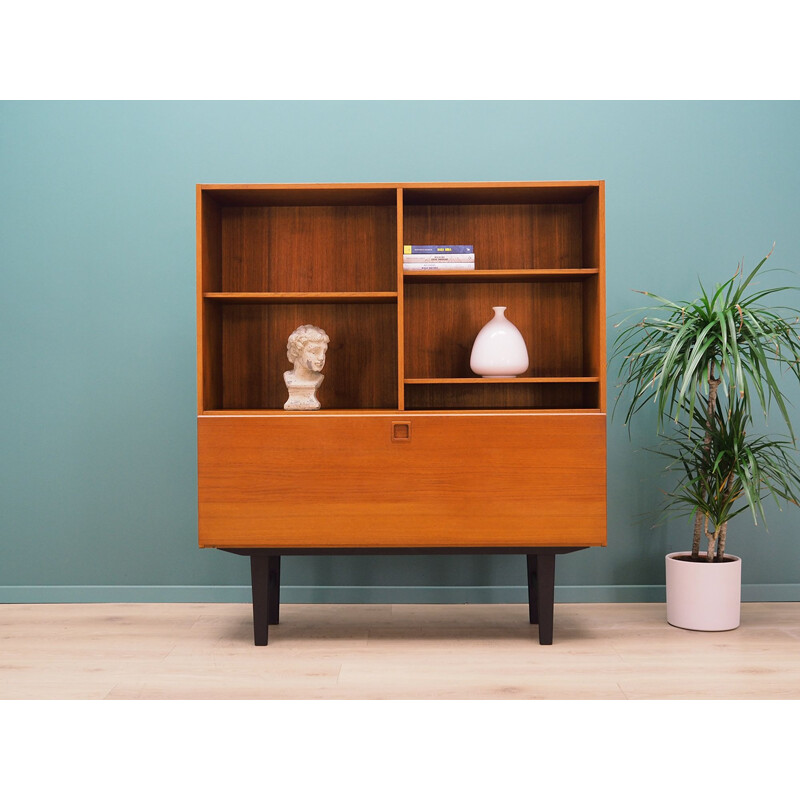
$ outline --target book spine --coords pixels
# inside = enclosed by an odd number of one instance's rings
[[[458,254],[469,253],[474,253],[473,245],[404,245],[403,254],[423,254],[446,253],[454,253]]]
[[[418,263],[404,263],[404,271],[439,270],[474,270],[475,266],[474,262],[422,262]]]
[[[403,263],[414,263],[437,262],[435,263],[460,262],[464,263],[475,261],[475,255],[468,253],[461,254],[453,253],[444,253],[440,254],[404,254],[403,259]]]

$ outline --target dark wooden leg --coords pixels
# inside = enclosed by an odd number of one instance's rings
[[[554,585],[555,573],[555,554],[541,554],[537,556],[536,581],[536,593],[539,622],[539,642],[543,645],[552,645],[553,637]]]
[[[271,626],[279,624],[280,584],[280,576],[281,556],[271,556],[269,559],[268,593],[269,591],[268,604],[268,622]]]
[[[538,624],[539,620],[538,613],[536,592],[537,590],[537,555],[527,554],[527,563],[528,598],[529,610],[529,618],[530,624]]]
[[[250,555],[251,571],[252,597],[253,614],[254,640],[255,645],[267,646],[268,642],[269,604],[269,575],[270,557],[262,555]]]

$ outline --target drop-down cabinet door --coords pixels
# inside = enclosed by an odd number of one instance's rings
[[[207,547],[335,548],[520,547],[596,546],[606,544],[606,419],[604,413],[425,413],[400,411],[336,415],[322,412],[264,416],[209,416],[198,419],[199,481],[199,545]]]

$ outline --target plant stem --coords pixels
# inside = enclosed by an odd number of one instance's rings
[[[703,529],[703,523],[704,515],[702,511],[698,508],[695,518],[692,551],[692,558],[695,559],[699,558],[699,550],[701,538],[701,534]]]
[[[724,556],[725,550],[725,543],[727,528],[727,521],[722,523],[719,529],[718,539],[717,556],[717,561],[722,561]]]
[[[718,561],[722,561],[724,556],[727,528],[727,519],[719,526],[718,535],[717,558]],[[734,472],[731,472],[726,479],[724,490],[724,495],[726,499],[731,496],[734,476]]]
[[[711,443],[711,428],[716,407],[718,388],[722,380],[714,377],[713,366],[713,360],[709,364],[709,392],[707,408],[706,427],[706,431],[703,445],[707,455],[709,451]],[[693,536],[692,553],[692,558],[699,558],[699,550],[701,538],[701,532],[703,529],[703,513],[699,508],[696,513]],[[706,532],[707,530],[707,520],[706,522]]]
[[[705,534],[708,542],[706,559],[709,563],[713,561],[716,541],[716,531],[709,534],[708,527],[708,517],[705,517]]]

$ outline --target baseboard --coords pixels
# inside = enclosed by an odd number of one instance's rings
[[[0,603],[201,603],[251,603],[251,589],[248,585],[212,586],[0,586]],[[527,603],[527,588],[522,586],[285,586],[281,588],[281,603],[394,603],[398,604]],[[600,586],[556,586],[555,603],[644,603],[665,601],[664,585],[630,585]],[[750,584],[742,586],[742,599],[746,602],[800,602],[800,584]]]

